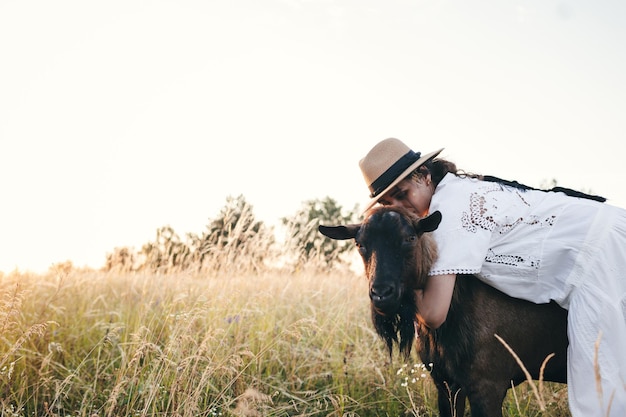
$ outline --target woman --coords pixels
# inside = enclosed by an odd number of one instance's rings
[[[544,191],[490,177],[462,174],[452,162],[436,158],[443,149],[422,156],[397,139],[389,138],[379,143],[358,163],[371,193],[368,209],[376,203],[407,208],[422,216],[439,209],[443,216],[440,226],[433,234],[439,248],[439,256],[432,269],[426,288],[415,292],[419,313],[430,327],[437,328],[446,320],[457,274],[474,274],[487,283],[512,296],[538,303],[545,303],[554,300],[568,311],[568,394],[573,417],[626,417],[626,210],[603,203],[604,199],[561,188]]]

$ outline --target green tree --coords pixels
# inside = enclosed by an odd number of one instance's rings
[[[188,235],[194,249],[194,258],[201,267],[208,267],[214,269],[222,269],[226,267],[240,269],[250,267],[254,269],[260,269],[265,259],[272,256],[272,246],[275,241],[272,229],[265,226],[263,222],[256,219],[253,210],[253,206],[246,201],[242,194],[237,197],[228,196],[226,202],[217,217],[208,224],[205,232],[200,235]]]
[[[338,224],[355,223],[358,216],[358,206],[351,210],[345,211],[333,198],[327,197],[326,198],[305,201],[299,211],[291,218],[282,218],[281,222],[287,228],[285,249],[295,256],[294,260],[297,267],[318,259],[326,267],[330,268],[342,261],[341,255],[354,247],[353,243],[347,241],[343,242],[326,238],[317,231],[320,224]]]

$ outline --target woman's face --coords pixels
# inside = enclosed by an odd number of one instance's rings
[[[378,200],[382,205],[389,206],[403,207],[412,211],[419,216],[424,218],[428,213],[433,191],[431,186],[430,173],[424,178],[416,180],[408,177],[400,182]]]

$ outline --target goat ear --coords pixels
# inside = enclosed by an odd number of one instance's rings
[[[442,219],[442,215],[439,210],[434,212],[423,218],[419,220],[416,226],[416,230],[420,233],[424,233],[431,232],[437,229]]]
[[[339,240],[343,240],[355,238],[357,233],[362,225],[360,224],[348,224],[350,225],[329,226],[319,225],[318,229],[320,233],[332,239]]]

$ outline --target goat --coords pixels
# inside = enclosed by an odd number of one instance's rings
[[[441,212],[435,212],[422,219],[400,208],[378,207],[371,210],[361,224],[330,226],[319,225],[319,232],[333,239],[355,239],[368,278],[372,320],[377,333],[386,343],[391,357],[395,343],[407,359],[414,341],[421,360],[425,364],[430,364],[430,373],[438,392],[438,408],[441,417],[464,416],[466,398],[469,402],[472,417],[501,417],[503,401],[509,388],[526,380],[525,374],[515,359],[495,336],[500,336],[516,353],[533,379],[565,383],[567,374],[567,311],[555,303],[537,304],[508,296],[471,275],[458,275],[446,322],[438,329],[430,329],[421,321],[415,301],[414,290],[424,288],[428,273],[437,255],[436,245],[430,233],[438,227],[442,217]],[[546,364],[541,376],[540,372],[545,359],[551,354],[555,354]]]

